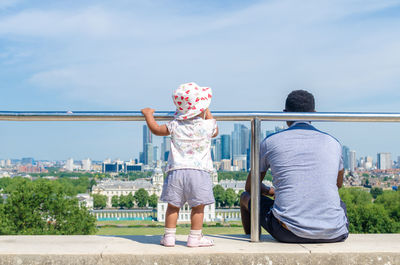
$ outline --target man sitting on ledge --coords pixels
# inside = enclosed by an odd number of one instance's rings
[[[344,241],[348,236],[348,223],[345,204],[340,200],[338,190],[343,184],[343,165],[341,144],[334,138],[328,134],[318,130],[306,121],[287,121],[289,128],[266,137],[260,145],[260,182],[264,179],[266,172],[270,167],[273,178],[273,187],[268,187],[261,183],[260,218],[260,224],[278,241],[290,243],[323,243]],[[305,90],[297,90],[290,93],[286,99],[285,112],[315,112],[314,96]],[[250,234],[250,202],[251,172],[246,181],[246,191],[242,193],[240,201],[242,223],[246,234]],[[273,196],[275,200],[271,199],[265,196]]]

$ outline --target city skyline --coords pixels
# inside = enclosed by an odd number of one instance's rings
[[[230,160],[230,166],[234,166],[239,161],[243,161],[244,165],[239,165],[239,168],[245,169],[250,167],[250,140],[251,142],[250,130],[247,126],[241,123],[233,123],[233,130],[229,133],[224,132],[217,137],[212,139],[211,146],[211,154],[214,162],[221,162],[222,167],[224,167],[224,160]],[[142,149],[138,151],[138,155],[129,159],[112,158],[110,157],[99,159],[93,159],[90,157],[83,159],[75,159],[72,157],[56,161],[65,161],[65,168],[71,172],[74,168],[74,160],[82,162],[82,168],[90,168],[92,161],[111,163],[111,161],[133,161],[147,165],[151,165],[158,161],[167,161],[171,141],[170,136],[159,137],[152,135],[147,125],[142,125]],[[353,171],[358,167],[362,167],[368,170],[376,167],[378,169],[389,169],[400,164],[400,156],[387,152],[377,152],[375,156],[371,154],[365,156],[361,155],[357,156],[357,151],[342,144],[342,153],[344,168]],[[4,164],[7,159],[11,159],[20,161],[22,165],[29,164],[33,164],[33,160],[42,161],[53,161],[50,159],[37,159],[25,156],[20,158],[4,158],[0,157],[0,167]],[[261,138],[288,128],[284,126],[275,126],[275,128],[261,131]],[[162,139],[162,142],[155,143],[154,139]]]

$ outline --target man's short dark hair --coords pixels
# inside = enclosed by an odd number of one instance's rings
[[[285,111],[290,112],[314,112],[315,110],[315,103],[314,96],[310,93],[304,90],[293,90],[287,97],[285,105]]]

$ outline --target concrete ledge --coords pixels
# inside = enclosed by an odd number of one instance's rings
[[[346,265],[355,264],[380,264],[391,265],[400,264],[400,234],[378,234],[358,235],[352,234],[344,243],[324,244],[286,244],[278,243],[269,236],[262,236],[262,243],[249,243],[249,237],[242,235],[209,235],[216,243],[215,247],[203,248],[186,248],[186,236],[177,236],[177,245],[171,249],[159,245],[160,236],[0,236],[0,265],[47,264],[73,265],[80,264],[96,265],[111,264],[121,265],[128,264],[149,264],[153,265],[176,264],[227,264],[231,265],[240,264],[294,264],[298,265],[329,264],[342,264]]]

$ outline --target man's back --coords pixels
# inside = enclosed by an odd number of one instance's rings
[[[346,226],[346,219],[344,211],[341,207],[337,184],[338,171],[343,168],[341,157],[341,145],[331,136],[316,129],[308,123],[296,122],[288,129],[268,137],[261,143],[260,158],[260,172],[265,172],[269,166],[272,172],[276,198],[274,204],[273,213],[276,218],[286,224],[290,231],[298,236],[306,238],[325,239],[335,238],[348,232]]]

